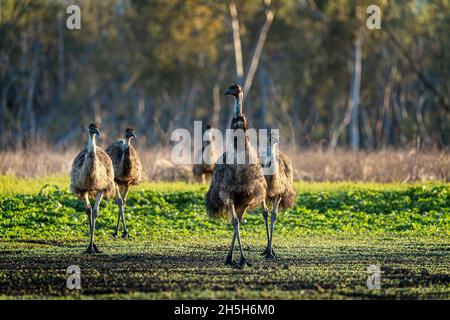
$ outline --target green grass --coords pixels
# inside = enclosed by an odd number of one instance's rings
[[[450,298],[450,185],[442,183],[434,184],[296,183],[299,194],[295,208],[279,217],[276,227],[275,246],[279,259],[268,262],[259,255],[265,244],[265,233],[260,211],[247,214],[241,228],[245,251],[254,266],[242,270],[225,267],[223,262],[231,236],[231,226],[224,221],[212,221],[207,218],[204,207],[205,186],[181,183],[143,183],[131,192],[126,209],[126,217],[132,240],[114,239],[112,233],[117,217],[117,208],[113,200],[102,204],[96,232],[97,242],[103,253],[92,257],[83,253],[88,239],[88,224],[81,202],[67,192],[67,177],[24,180],[9,176],[0,177],[0,298],[208,298],[278,298],[282,299],[393,298]],[[65,288],[67,267],[74,263],[82,268],[82,290],[74,292]],[[382,290],[370,290],[366,287],[367,267],[373,264],[380,265]]]
[[[56,175],[39,178],[22,178],[11,175],[0,175],[0,195],[33,194],[39,193],[43,187],[48,186],[54,187],[64,191],[68,190],[70,181],[70,177],[65,175]],[[386,183],[364,182],[295,182],[295,187],[298,192],[344,191],[357,190],[380,190],[400,191],[415,186],[420,186],[423,184],[413,183]],[[139,186],[134,188],[134,190],[148,190],[164,192],[200,191],[207,189],[206,185],[188,183],[184,182],[142,182]],[[434,182],[430,182],[425,185],[445,185],[445,183]]]

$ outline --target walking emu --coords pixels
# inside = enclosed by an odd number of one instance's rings
[[[114,182],[114,173],[111,159],[104,150],[96,146],[96,136],[100,134],[98,127],[94,124],[90,124],[88,131],[88,143],[87,148],[83,149],[76,157],[72,163],[70,188],[71,192],[83,201],[86,213],[87,213],[90,226],[90,242],[86,252],[92,254],[100,252],[94,241],[95,222],[98,215],[100,203],[103,197],[110,199],[114,194],[115,189]],[[94,208],[92,210],[89,198],[96,197]]]
[[[261,169],[261,164],[257,155],[250,144],[247,131],[248,127],[248,122],[242,111],[243,90],[240,86],[233,84],[228,89],[225,95],[233,95],[235,100],[233,116],[230,129],[234,130],[233,148],[222,155],[219,159],[214,168],[211,185],[206,197],[206,204],[208,215],[212,218],[229,217],[234,228],[234,231],[230,247],[225,262],[226,265],[235,265],[233,258],[234,243],[237,237],[240,253],[240,260],[239,265],[242,267],[249,265],[244,254],[239,230],[239,226],[245,212],[259,205],[265,200],[267,184]],[[236,161],[243,156],[245,157],[245,161]]]
[[[130,186],[138,184],[142,178],[142,168],[139,156],[137,152],[131,144],[131,140],[136,137],[134,129],[128,128],[125,131],[125,140],[120,139],[114,142],[107,147],[106,152],[111,158],[112,160],[114,171],[114,180],[117,185],[117,198],[116,202],[119,207],[119,215],[114,235],[117,236],[121,220],[122,221],[123,227],[122,237],[127,239],[128,235],[124,215],[124,207]]]
[[[267,194],[266,201],[262,206],[263,216],[265,223],[268,244],[266,248],[262,254],[267,258],[272,259],[276,257],[272,247],[274,228],[279,206],[283,209],[293,208],[295,201],[296,193],[293,187],[293,168],[291,163],[286,155],[278,150],[279,146],[278,137],[270,135],[269,138],[269,144],[266,150],[266,154],[261,155],[261,160],[262,164],[265,169],[265,177],[267,184]],[[268,214],[268,208],[266,207],[266,203],[272,208],[271,217],[270,231],[269,233]]]
[[[202,163],[193,165],[193,174],[199,181],[201,178],[202,184],[210,181],[216,159],[216,151],[214,142],[214,138],[211,133],[211,127],[209,124],[204,134],[207,138],[207,140],[202,142],[201,154],[202,156]],[[207,152],[204,151],[207,150]]]

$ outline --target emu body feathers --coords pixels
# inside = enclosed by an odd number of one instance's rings
[[[96,148],[95,152],[88,152],[87,148],[83,149],[75,158],[72,164],[71,175],[70,191],[80,199],[87,193],[90,198],[95,198],[98,192],[102,191],[105,197],[109,199],[114,196],[115,192],[114,177],[113,165],[111,160],[104,150],[99,147],[94,147]]]

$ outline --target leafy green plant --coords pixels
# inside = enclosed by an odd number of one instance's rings
[[[277,232],[288,234],[302,234],[307,233],[324,234],[345,233],[350,234],[437,235],[450,235],[450,191],[447,185],[425,185],[411,187],[404,190],[359,190],[312,192],[299,193],[295,208],[281,215],[277,223]],[[0,197],[0,215],[1,238],[13,238],[64,239],[85,237],[87,233],[87,220],[81,202],[69,193],[47,184],[39,193]],[[169,234],[181,235],[194,233],[205,235],[212,233],[226,234],[229,230],[229,225],[222,221],[213,221],[207,218],[204,206],[204,190],[195,191],[163,192],[147,190],[131,192],[126,209],[126,217],[133,237],[162,237]],[[96,234],[102,237],[110,236],[117,218],[118,208],[112,201],[102,203]],[[264,232],[260,212],[256,211],[246,215],[243,224],[244,232]]]

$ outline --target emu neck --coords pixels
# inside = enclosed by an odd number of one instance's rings
[[[273,143],[275,144],[271,144],[270,149],[270,156],[274,157],[275,156],[277,143]]]
[[[249,139],[249,138],[246,132],[245,131],[243,138],[243,144],[238,142],[238,137],[234,137],[233,141],[233,145],[234,149],[235,150],[239,152],[240,151],[244,151],[239,149],[243,146],[245,151],[246,150],[249,150],[249,144],[250,146]]]
[[[126,138],[124,139],[123,148],[123,155],[122,160],[129,159],[130,151],[131,142],[131,138]]]
[[[238,97],[234,96],[235,101],[234,102],[234,113],[235,115],[242,114],[243,112],[243,93],[239,93]]]
[[[95,134],[89,134],[88,139],[88,147],[87,145],[88,154],[96,155],[96,141]]]
[[[124,151],[129,150],[129,148],[131,145],[131,138],[126,138],[124,139],[124,143],[123,145]]]
[[[276,148],[278,147],[278,143],[275,143],[271,145],[271,153],[270,158],[274,166],[275,170],[279,169],[278,168],[278,162],[279,160],[277,156],[278,152],[277,154]]]

